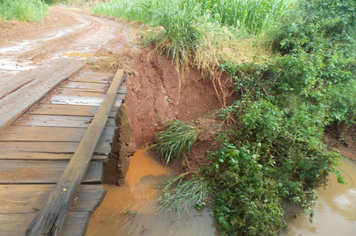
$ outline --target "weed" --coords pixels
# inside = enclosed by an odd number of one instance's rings
[[[205,206],[208,199],[209,193],[211,192],[209,184],[209,181],[198,175],[193,175],[191,179],[184,181],[183,182],[183,178],[193,173],[187,172],[175,177],[156,187],[163,188],[163,189],[158,202],[160,206],[159,209],[163,209],[168,211],[171,210],[175,211],[179,214],[184,210],[186,210],[193,205],[197,208],[201,208]],[[175,183],[176,187],[172,187]]]
[[[167,124],[166,129],[157,133],[156,138],[158,143],[150,147],[152,148],[156,148],[158,152],[160,157],[164,159],[165,163],[167,164],[174,158],[179,158],[183,157],[183,156],[186,151],[190,152],[193,146],[199,132],[199,128],[192,124],[184,122],[178,120],[174,120]]]

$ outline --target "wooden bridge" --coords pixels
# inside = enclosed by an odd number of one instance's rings
[[[60,59],[59,63],[64,64],[66,69],[58,70],[54,63],[50,63],[31,71],[25,71],[0,82],[0,232],[0,236],[23,235],[66,235],[70,236],[85,235],[90,216],[100,204],[104,197],[106,192],[102,185],[103,173],[103,167],[111,151],[111,145],[115,130],[115,120],[118,109],[126,94],[126,88],[122,85],[123,71],[119,69],[115,75],[111,74],[94,72],[84,68],[82,62],[66,59]]]

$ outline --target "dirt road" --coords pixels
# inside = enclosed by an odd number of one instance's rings
[[[63,54],[74,52],[81,54],[85,53],[83,60],[93,54],[103,45],[115,37],[119,31],[126,30],[126,26],[114,21],[108,20],[90,15],[83,10],[72,10],[66,9],[54,8],[50,10],[50,15],[42,22],[29,22],[21,23],[11,22],[0,26],[0,81],[9,75],[18,73],[18,72],[35,68],[48,61],[52,61],[59,58],[69,57]],[[122,34],[123,40],[125,44],[125,34]]]

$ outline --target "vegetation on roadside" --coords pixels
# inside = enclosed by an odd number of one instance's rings
[[[194,66],[218,79],[216,71],[224,73],[232,80],[231,87],[238,99],[215,113],[223,122],[217,141],[222,144],[218,150],[207,155],[213,162],[204,166],[187,181],[182,181],[185,174],[166,183],[160,202],[165,209],[185,210],[189,203],[200,207],[207,199],[206,191],[212,195],[214,212],[222,235],[276,235],[284,225],[283,199],[288,199],[293,203],[300,205],[306,213],[311,213],[311,202],[316,199],[315,188],[327,183],[329,173],[337,174],[339,183],[344,183],[343,177],[332,167],[338,165],[339,153],[328,150],[323,141],[323,133],[327,125],[343,123],[349,125],[355,122],[356,87],[355,76],[356,34],[355,27],[356,1],[328,0],[300,0],[294,3],[275,0],[232,0],[228,1],[200,0],[145,0],[127,1],[123,0],[99,5],[92,12],[132,20],[139,20],[156,28],[143,42],[156,44],[156,52],[166,55],[182,68]],[[195,139],[190,136],[191,129],[179,129],[169,124],[167,129],[158,133],[157,150],[165,161],[180,157],[192,147]],[[275,52],[276,58],[264,63],[254,60],[242,62],[226,49],[247,37],[259,38]],[[189,136],[190,142],[188,147],[184,138]],[[178,126],[186,123],[175,121]]]
[[[46,3],[42,0],[0,0],[0,21],[12,20],[27,21],[37,21],[43,19],[48,13],[48,7]]]

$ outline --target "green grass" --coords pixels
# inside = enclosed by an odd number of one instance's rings
[[[166,129],[157,133],[157,139],[158,143],[151,147],[156,148],[160,156],[160,157],[164,159],[166,164],[174,158],[179,158],[183,157],[183,156],[186,151],[190,152],[198,135],[199,129],[195,126],[189,123],[184,122],[176,120],[174,120],[167,125]]]
[[[37,21],[43,19],[48,13],[48,5],[44,1],[40,0],[0,0],[0,20],[6,21],[7,20],[31,21]]]
[[[183,211],[187,211],[192,205],[196,208],[201,208],[205,206],[208,199],[210,190],[209,186],[209,182],[205,179],[199,176],[193,176],[190,180],[183,181],[183,178],[190,174],[192,173],[187,172],[175,177],[157,187],[163,188],[162,193],[158,201],[160,206],[158,210],[164,210],[168,211],[173,210],[179,214]]]
[[[92,14],[110,16],[125,19],[131,21],[137,20],[153,27],[159,28],[146,37],[145,44],[156,44],[156,52],[161,55],[167,55],[177,67],[177,71],[181,73],[181,77],[184,78],[184,73],[188,70],[189,66],[195,66],[205,74],[214,75],[214,72],[219,68],[222,61],[227,59],[231,60],[235,59],[238,61],[240,55],[233,55],[238,53],[239,44],[238,39],[247,37],[247,34],[258,35],[262,35],[265,31],[274,26],[280,16],[284,14],[290,10],[289,4],[281,0],[249,0],[219,1],[215,1],[197,0],[115,0],[111,2],[99,4],[92,9]]]
[[[279,21],[280,17],[289,12],[291,8],[290,1],[280,0],[214,0],[195,0],[202,5],[202,12],[210,11],[212,16],[222,24],[239,28],[243,28],[253,34],[259,34],[263,33],[271,28]]]

